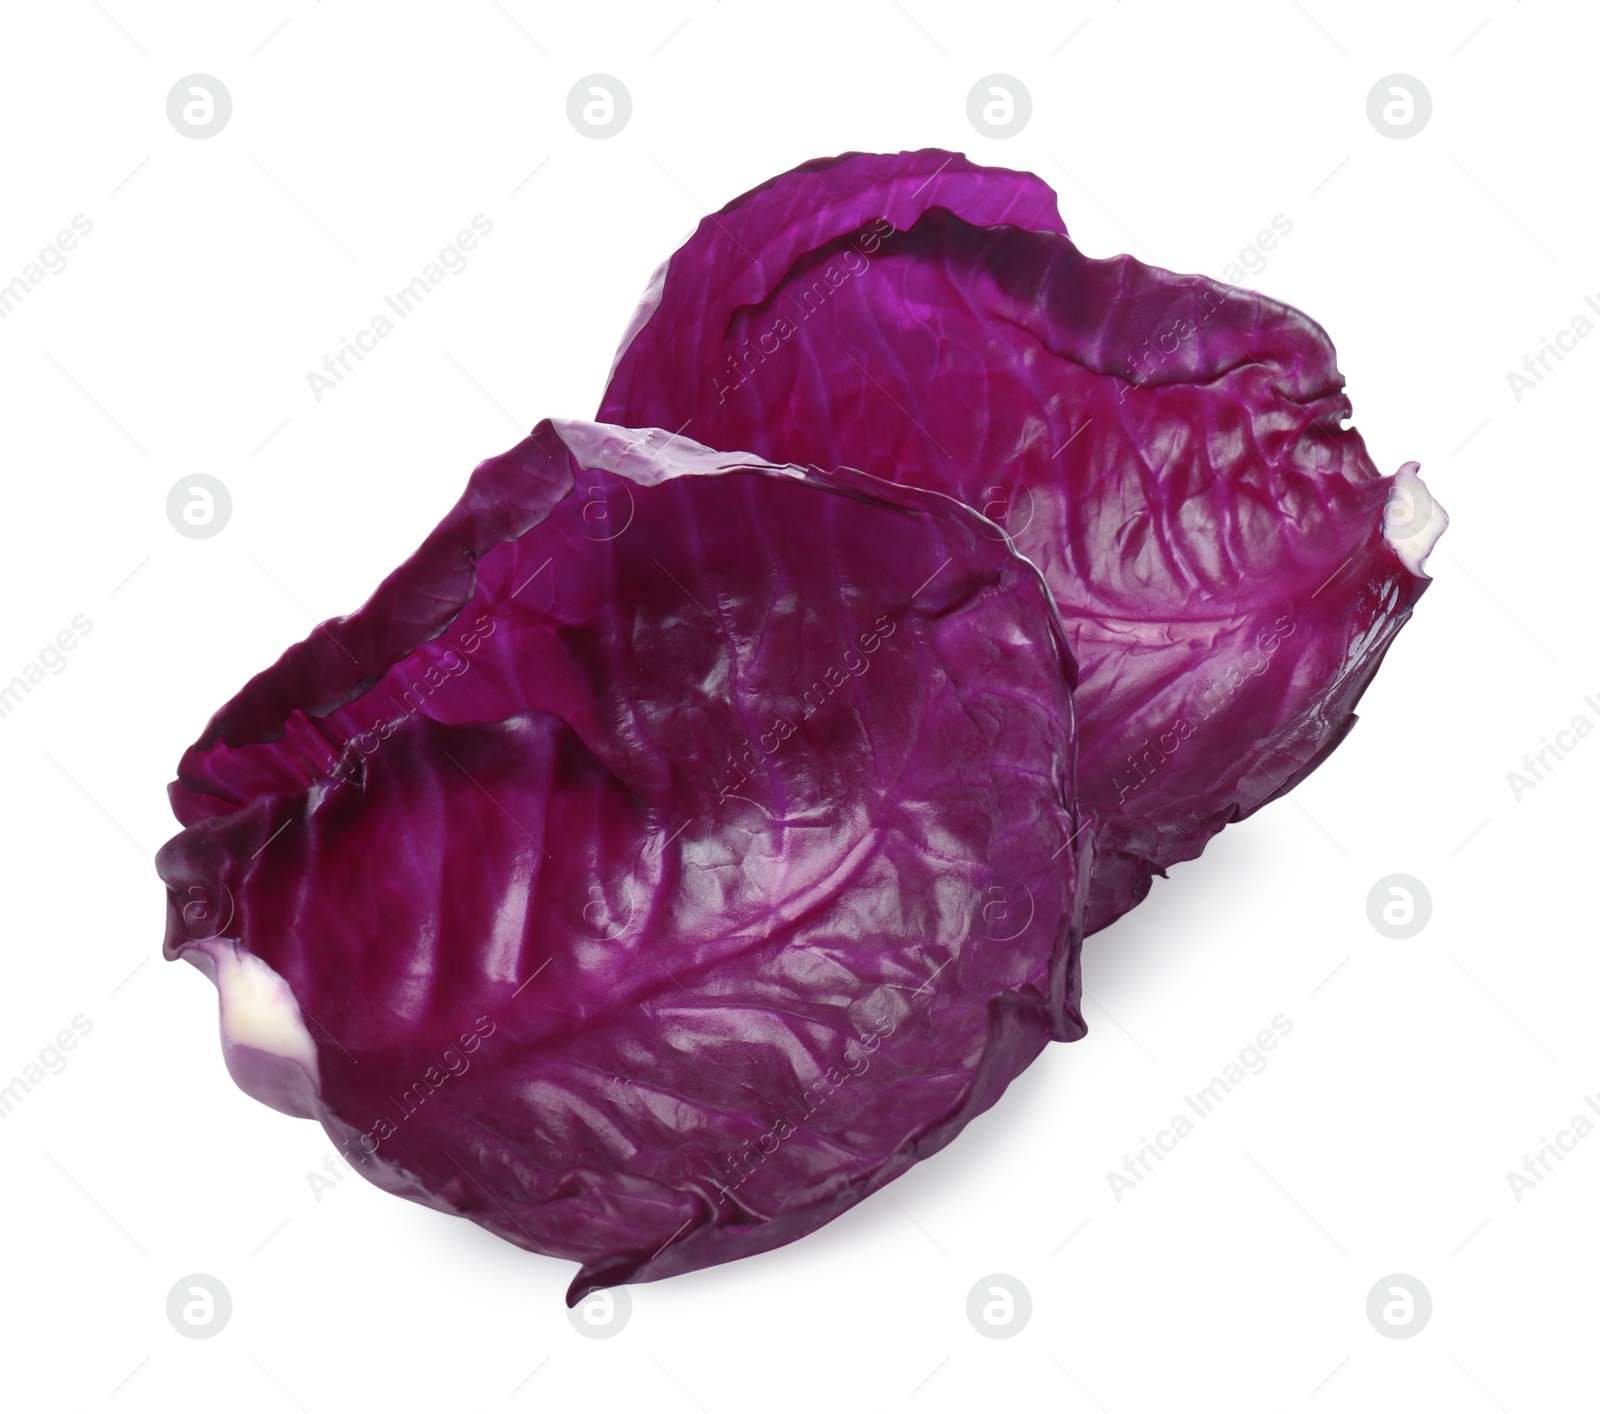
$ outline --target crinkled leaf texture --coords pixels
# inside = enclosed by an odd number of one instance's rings
[[[226,1057],[241,1086],[289,1113],[316,1116],[367,1177],[395,1193],[467,1217],[523,1247],[582,1262],[569,1302],[598,1286],[660,1278],[773,1248],[815,1229],[950,1140],[1051,1040],[1080,1036],[1078,958],[1090,847],[1073,802],[1072,658],[1047,589],[991,522],[941,494],[718,453],[664,432],[546,421],[514,449],[479,465],[457,507],[358,613],[326,623],[241,690],[184,756],[170,798],[185,828],[158,856],[170,897],[166,955],[191,959],[219,983]]]
[[[1340,427],[1350,410],[1327,334],[1301,312],[1256,294],[1120,257],[1089,259],[1067,237],[1052,190],[1034,175],[976,166],[948,151],[819,159],[771,181],[710,216],[656,276],[625,338],[598,416],[613,423],[680,428],[706,445],[746,447],[773,460],[849,467],[956,496],[1003,525],[1053,590],[1078,660],[1079,801],[1098,826],[1088,931],[1104,926],[1145,897],[1153,874],[1198,855],[1212,834],[1298,783],[1350,730],[1355,704],[1427,582],[1420,565],[1446,520],[1408,464],[1394,478],[1379,475],[1356,431]]]

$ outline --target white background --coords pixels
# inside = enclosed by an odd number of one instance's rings
[[[0,1124],[5,1240],[0,1387],[14,1408],[173,1410],[822,1407],[1361,1410],[1567,1410],[1592,1403],[1600,1134],[1517,1201],[1505,1176],[1600,1093],[1593,895],[1597,734],[1517,801],[1505,775],[1600,693],[1593,629],[1595,337],[1518,401],[1506,376],[1596,296],[1592,7],[1546,3],[958,4],[943,2],[552,4],[68,3],[5,8],[3,283],[82,212],[94,230],[0,325],[6,499],[0,679],[10,679],[79,613],[94,629],[1,725],[7,984],[0,992],[0,1081],[19,1071],[80,1013],[94,1029]],[[1292,798],[1233,828],[1085,951],[1089,1038],[1050,1050],[955,1145],[817,1234],[776,1253],[634,1290],[631,1323],[611,1340],[583,1339],[561,1304],[572,1270],[350,1179],[315,1200],[306,1177],[332,1148],[319,1129],[249,1101],[223,1070],[210,984],[159,959],[165,899],[149,857],[174,830],[163,787],[212,710],[317,620],[354,608],[452,504],[472,466],[548,415],[589,416],[640,288],[705,211],[811,156],[929,145],[1044,175],[1082,248],[1218,276],[1278,213],[1294,228],[1247,283],[1308,310],[1332,332],[1367,445],[1386,472],[1413,457],[1454,522],[1430,566],[1436,580],[1365,699],[1356,733]],[[494,223],[470,261],[320,403],[305,378],[479,212]],[[1294,1024],[1272,1057],[1119,1203],[1106,1177],[1278,1013]],[[1433,1319],[1414,1339],[1384,1339],[1366,1319],[1366,1293],[1386,1273],[1413,1275],[1432,1292]],[[202,471],[231,489],[233,520],[212,540],[182,538],[165,519],[168,488]],[[183,1339],[164,1314],[173,1282],[199,1271],[228,1286],[234,1315],[213,1340]],[[596,142],[567,122],[567,90],[594,71],[619,77],[634,100],[627,129]],[[980,137],[965,116],[969,88],[999,71],[1032,92],[1032,122],[1009,141]],[[965,1317],[967,1291],[990,1272],[1023,1282],[1034,1314],[1014,1339],[983,1340]],[[1371,885],[1397,871],[1424,881],[1434,912],[1419,936],[1394,942],[1367,921]],[[206,141],[180,136],[164,110],[173,83],[198,71],[227,85],[232,121]],[[1432,121],[1406,141],[1380,135],[1365,114],[1373,83],[1398,71],[1428,87]]]

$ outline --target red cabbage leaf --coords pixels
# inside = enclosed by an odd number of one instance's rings
[[[1394,478],[1380,475],[1354,429],[1332,346],[1321,327],[1290,306],[1198,276],[1177,275],[1126,256],[1091,260],[1068,239],[1052,190],[1032,174],[979,167],[948,151],[819,159],[768,182],[708,218],[657,275],[626,336],[598,415],[608,422],[673,428],[714,447],[742,447],[778,461],[850,468],[953,495],[997,521],[1046,576],[1078,657],[1079,802],[1098,827],[1088,930],[1104,926],[1145,897],[1152,875],[1198,855],[1211,835],[1297,784],[1346,735],[1361,693],[1427,582],[1421,564],[1446,520],[1408,464]]]
[[[364,1175],[388,1190],[479,1223],[515,1244],[582,1263],[568,1302],[599,1286],[660,1278],[769,1249],[817,1228],[949,1141],[1050,1041],[1080,1036],[1078,957],[1091,847],[1073,801],[1072,657],[1044,582],[989,521],[944,496],[848,472],[822,473],[709,450],[663,432],[546,421],[518,446],[478,467],[459,503],[361,610],[323,625],[246,685],[183,757],[170,799],[185,828],[157,859],[169,892],[166,955],[188,958],[218,982],[227,1063],[242,1087],[288,1113],[316,1117]]]

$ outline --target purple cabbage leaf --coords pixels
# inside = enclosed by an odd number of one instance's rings
[[[744,448],[775,461],[848,468],[950,494],[994,519],[1042,572],[1058,604],[1077,659],[1078,801],[1097,826],[1088,931],[1110,923],[1146,895],[1152,876],[1199,854],[1210,836],[1296,785],[1351,729],[1354,706],[1428,581],[1421,565],[1447,520],[1409,464],[1384,477],[1353,428],[1332,345],[1321,327],[1292,307],[1203,277],[1173,274],[1125,255],[1093,260],[1069,240],[1050,187],[1033,175],[976,166],[957,154],[931,150],[812,161],[753,190],[709,217],[658,272],[623,341],[598,416],[608,422],[676,429],[710,446]]]
[[[770,1249],[819,1227],[951,1140],[1051,1041],[1081,1036],[1078,965],[1092,844],[1074,800],[1073,657],[1044,580],[994,524],[951,498],[851,471],[817,471],[708,448],[662,431],[547,421],[513,449],[478,466],[458,504],[362,609],[322,625],[241,689],[184,755],[169,797],[184,828],[157,858],[169,894],[165,955],[193,962],[218,984],[227,1065],[242,1088],[288,1114],[317,1118],[361,1173],[386,1190],[473,1221],[525,1248],[581,1263],[568,1302],[600,1286],[661,1278]]]

